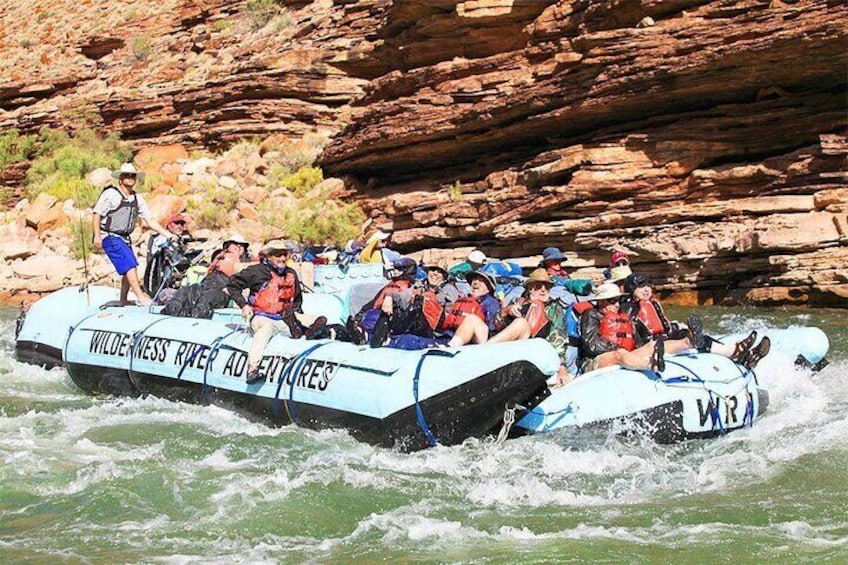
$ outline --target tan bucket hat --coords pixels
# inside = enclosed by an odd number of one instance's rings
[[[118,179],[122,176],[135,176],[140,183],[144,177],[144,173],[138,171],[132,163],[127,162],[122,164],[119,169],[112,173],[112,177]]]
[[[523,284],[525,288],[531,284],[536,283],[540,283],[546,285],[550,287],[554,286],[554,281],[550,277],[546,270],[542,268],[538,268],[533,271],[530,274]]]

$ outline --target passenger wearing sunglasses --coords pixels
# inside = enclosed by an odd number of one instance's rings
[[[619,365],[629,369],[663,371],[665,367],[664,356],[665,352],[674,353],[695,347],[704,341],[700,320],[690,326],[686,339],[661,339],[646,342],[637,332],[630,314],[620,311],[620,303],[623,293],[615,283],[604,283],[598,287],[596,295],[588,300],[595,306],[582,314],[580,319],[581,351],[584,361],[583,368],[585,372],[613,365]]]
[[[659,301],[654,297],[652,287],[647,278],[640,274],[632,274],[625,282],[625,289],[629,296],[625,298],[620,310],[630,315],[636,329],[643,340],[684,339],[689,335],[689,329],[667,318]],[[703,334],[700,328],[701,323],[697,316],[690,316],[687,320],[688,327],[697,326],[697,334],[702,335],[702,339],[694,345],[701,353],[712,353],[724,356],[749,369],[754,367],[770,351],[770,339],[766,336],[754,347],[757,335],[756,329],[745,338],[734,344],[724,344],[707,335]]]
[[[522,297],[502,310],[502,317],[509,322],[507,326],[488,341],[492,343],[522,340],[537,337],[546,339],[556,350],[560,358],[560,368],[557,375],[558,384],[565,384],[571,381],[567,371],[566,352],[569,343],[565,319],[565,309],[560,301],[552,300],[551,293],[554,283],[544,268],[538,268],[531,273],[523,285],[525,290]]]

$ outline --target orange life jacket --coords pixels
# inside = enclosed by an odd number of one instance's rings
[[[441,324],[445,315],[445,310],[439,302],[435,292],[428,290],[422,293],[423,300],[422,305],[422,312],[430,328],[435,331]]]
[[[463,297],[456,300],[445,314],[441,327],[441,331],[448,330],[456,330],[465,318],[464,314],[475,315],[485,322],[485,314],[479,302],[474,297]]]
[[[640,300],[638,303],[639,308],[637,314],[637,318],[642,321],[651,333],[652,336],[663,334],[665,330],[663,326],[661,314],[661,308],[658,303],[652,300]]]
[[[400,292],[411,287],[412,283],[411,281],[404,279],[397,279],[389,282],[378,294],[374,302],[374,308],[379,309],[382,305],[385,297],[391,294]]]
[[[531,336],[534,337],[544,328],[549,321],[546,311],[546,302],[535,300],[531,300],[524,316],[525,319],[529,324],[531,331]]]
[[[281,276],[273,272],[271,274],[271,279],[253,297],[252,307],[256,310],[269,314],[279,315],[287,308],[292,307],[297,290],[297,279],[295,274],[291,271],[287,270],[285,275]]]
[[[603,338],[619,347],[630,351],[634,351],[636,345],[635,336],[635,330],[632,320],[628,314],[619,312],[617,313],[605,313],[600,324],[600,333]]]

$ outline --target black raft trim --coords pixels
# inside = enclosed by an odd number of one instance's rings
[[[298,402],[295,394],[294,406],[289,407],[283,398],[278,401],[244,392],[212,387],[205,389],[202,384],[133,371],[131,381],[126,370],[109,369],[91,365],[68,363],[68,371],[74,383],[88,393],[137,396],[143,393],[177,401],[200,404],[212,404],[232,410],[251,420],[277,426],[291,424],[288,407],[295,413],[296,424],[312,429],[344,428],[359,441],[406,451],[414,451],[430,446],[418,423],[412,396],[412,383],[410,378],[410,406],[381,419],[312,404]],[[500,427],[506,406],[520,404],[530,410],[550,394],[543,374],[529,361],[516,361],[429,398],[422,400],[420,404],[430,429],[441,444],[450,445],[460,443],[470,437],[485,437]]]
[[[18,361],[26,363],[45,367],[49,369],[55,367],[59,367],[63,365],[62,350],[42,343],[23,340],[16,341],[15,356]]]

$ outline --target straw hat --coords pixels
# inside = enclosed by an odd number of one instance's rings
[[[424,267],[426,271],[436,270],[441,272],[445,278],[448,278],[449,272],[446,262],[444,260],[440,260],[435,264],[431,264]]]
[[[118,170],[112,173],[112,177],[118,179],[123,176],[135,176],[139,182],[143,179],[144,173],[138,171],[132,163],[123,163]]]
[[[266,243],[259,252],[260,255],[271,256],[276,256],[281,255],[284,253],[294,253],[298,251],[298,247],[296,243],[292,241],[282,240],[276,239],[278,240],[272,240]]]
[[[608,300],[622,296],[623,294],[617,285],[613,283],[604,283],[598,286],[597,291],[590,299],[590,301]]]
[[[533,271],[530,274],[523,284],[525,288],[531,284],[536,283],[540,283],[552,287],[555,283],[551,279],[549,275],[545,269],[541,268],[538,268]]]
[[[628,279],[626,278],[632,274],[631,266],[627,265],[616,267],[610,269],[610,273],[609,282],[616,282]]]

